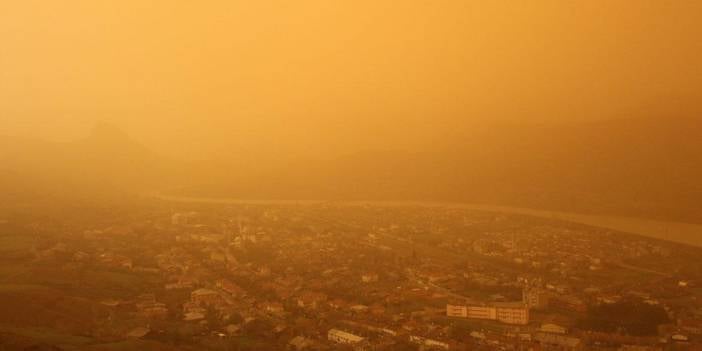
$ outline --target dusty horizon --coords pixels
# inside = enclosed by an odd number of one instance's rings
[[[702,346],[702,1],[618,0],[91,0],[0,0],[0,350],[26,351],[280,351],[519,351],[694,351]]]

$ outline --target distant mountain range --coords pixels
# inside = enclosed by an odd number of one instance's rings
[[[362,152],[325,162],[300,162],[254,178],[237,177],[237,181],[212,179],[209,183],[182,190],[185,195],[217,196],[251,198],[406,200],[435,200],[507,205],[556,210],[628,215],[702,222],[702,119],[687,118],[666,120],[644,119],[626,119],[562,125],[536,126],[495,125],[481,127],[460,138],[438,141],[434,147],[417,152],[385,151]]]
[[[157,183],[158,174],[165,174],[167,167],[174,165],[157,156],[143,146],[130,139],[125,133],[109,125],[101,124],[96,126],[87,138],[71,142],[48,142],[30,139],[3,137],[0,141],[0,199],[31,200],[42,199],[102,196],[119,191],[130,191],[151,186]]]
[[[265,167],[231,163],[225,160],[187,163],[162,158],[132,140],[118,129],[100,124],[87,139],[69,143],[51,143],[26,139],[0,138],[0,199],[4,200],[66,196],[91,196],[119,191],[159,191],[188,196],[291,199],[439,200],[519,206],[555,210],[628,215],[702,223],[702,119],[685,118],[681,119],[624,119],[562,125],[535,126],[497,125],[480,127],[459,138],[440,140],[431,148],[417,152],[391,151],[366,151],[323,162],[303,161]]]

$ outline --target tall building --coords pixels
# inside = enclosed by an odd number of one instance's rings
[[[526,305],[518,303],[511,303],[509,304],[502,304],[496,307],[496,319],[501,322],[508,324],[525,325],[529,323],[529,309]]]
[[[530,309],[545,309],[548,305],[548,293],[540,288],[534,287],[525,287],[522,292],[523,298],[523,303],[527,305]]]

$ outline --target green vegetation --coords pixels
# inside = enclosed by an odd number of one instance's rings
[[[669,322],[666,312],[659,306],[650,305],[638,300],[626,300],[611,304],[604,304],[592,307],[588,311],[586,317],[579,321],[579,327],[583,329],[596,331],[613,333],[618,332],[629,335],[641,336],[656,335],[658,325]]]

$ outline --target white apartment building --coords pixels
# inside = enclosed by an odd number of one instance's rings
[[[455,305],[447,304],[446,309],[446,313],[448,317],[455,317],[466,318],[468,317],[467,310],[467,306],[461,305]]]
[[[513,303],[509,304],[504,304],[485,306],[468,306],[447,304],[446,313],[448,317],[468,318],[473,319],[495,320],[506,324],[525,325],[529,323],[529,309],[526,305],[518,303]]]
[[[467,318],[476,319],[480,319],[497,320],[497,311],[496,307],[492,306],[467,306]]]

